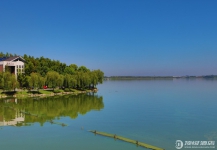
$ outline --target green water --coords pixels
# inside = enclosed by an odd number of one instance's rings
[[[17,99],[0,100],[0,147],[4,150],[17,150],[30,149],[32,150],[45,149],[61,150],[59,149],[94,150],[118,150],[123,149],[127,150],[144,149],[135,145],[100,136],[96,136],[86,130],[95,130],[115,134],[146,143],[169,150],[174,150],[176,140],[189,141],[209,141],[207,140],[217,141],[217,80],[180,80],[134,80],[112,81],[106,81],[101,85],[98,86],[99,90],[97,94],[71,96],[53,97],[41,99],[32,99],[30,98],[25,100]],[[21,113],[20,111],[30,112],[30,114]],[[61,123],[68,125],[63,127]]]

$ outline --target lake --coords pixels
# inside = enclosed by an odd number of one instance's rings
[[[99,91],[95,93],[57,97],[51,97],[39,99],[35,98],[21,99],[8,98],[0,101],[0,147],[4,150],[18,150],[29,149],[33,150],[46,149],[58,150],[62,149],[91,150],[137,150],[145,148],[111,138],[101,136],[88,132],[88,130],[96,130],[118,135],[153,145],[168,150],[174,150],[176,145],[176,140],[187,141],[217,141],[217,80],[193,79],[173,79],[169,80],[116,80],[104,81],[104,83],[98,86]],[[205,148],[209,150],[214,148]],[[182,149],[188,149],[183,147]]]

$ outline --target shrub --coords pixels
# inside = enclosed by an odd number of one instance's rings
[[[55,90],[52,92],[56,93],[60,93],[62,91],[58,90]]]
[[[72,89],[69,90],[72,92],[76,92],[76,90]]]
[[[65,92],[69,92],[71,90],[69,88],[65,88],[64,90]]]

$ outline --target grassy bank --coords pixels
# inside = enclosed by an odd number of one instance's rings
[[[81,93],[96,92],[96,90],[87,90],[89,89],[84,90],[70,89],[71,90],[54,89],[55,90],[51,89],[45,90],[44,89],[34,90],[25,90],[9,91],[3,91],[1,88],[0,91],[0,98],[15,97],[19,98],[34,97],[45,97],[58,95],[75,94],[75,95]]]

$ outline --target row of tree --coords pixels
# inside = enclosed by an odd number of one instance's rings
[[[40,88],[44,85],[47,85],[48,87],[57,88],[55,87],[74,88],[80,89],[91,88],[95,88],[98,83],[102,83],[103,81],[103,72],[99,70],[93,70],[95,71],[81,72],[77,72],[74,74],[59,74],[59,73],[55,71],[48,71],[45,77],[41,76],[39,73],[31,73],[30,76],[26,76],[22,74],[21,73],[18,77],[18,81],[21,87],[29,87]]]
[[[48,87],[57,88],[55,87],[76,88],[82,89],[87,88],[92,88],[96,87],[96,85],[103,82],[104,73],[100,70],[96,70],[90,71],[87,67],[83,66],[78,67],[76,64],[72,64],[67,66],[65,63],[61,63],[60,61],[52,60],[48,58],[41,57],[39,58],[35,58],[32,56],[27,56],[26,54],[22,57],[26,60],[25,67],[25,73],[23,74],[18,74],[17,81],[14,75],[9,73],[10,72],[4,72],[0,73],[0,87],[4,89],[14,89],[18,87],[33,87],[38,89],[43,87],[43,85],[47,85]],[[15,55],[7,53],[5,54],[4,55],[1,51],[0,56],[1,57],[17,56]]]

